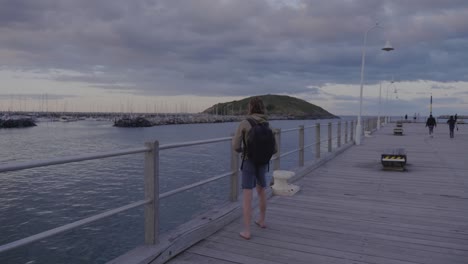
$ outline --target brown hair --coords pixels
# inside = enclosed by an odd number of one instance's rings
[[[250,100],[249,105],[249,114],[265,114],[265,109],[264,104],[261,98],[259,97],[254,97]]]

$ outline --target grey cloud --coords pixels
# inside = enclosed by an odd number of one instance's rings
[[[50,100],[59,100],[66,99],[75,98],[78,96],[66,94],[49,94],[43,93],[45,94],[10,94],[12,95],[4,94],[0,94],[0,100],[20,101],[25,100],[45,100],[43,101]]]
[[[352,96],[340,95],[337,95],[333,96],[334,101],[335,100],[344,101],[349,101],[358,102],[359,98],[358,96]]]
[[[455,89],[457,88],[453,86],[443,85],[431,85],[431,89],[440,90],[450,90]]]
[[[0,54],[15,54],[6,66],[27,69],[62,69],[80,72],[81,76],[54,76],[59,81],[81,81],[98,88],[133,90],[140,94],[174,95],[185,94],[218,96],[227,95],[235,96],[270,93],[300,93],[308,91],[308,85],[320,86],[326,83],[359,84],[363,34],[378,18],[386,28],[370,32],[368,37],[365,78],[366,83],[375,83],[389,79],[390,72],[402,80],[468,81],[467,68],[468,55],[465,51],[468,40],[468,3],[464,1],[376,1],[372,0],[358,1],[300,1],[303,5],[271,5],[268,0],[245,1],[213,1],[209,0],[187,1],[137,0],[133,1],[55,0],[32,1],[20,0],[4,0],[0,13]],[[388,37],[397,50],[389,53],[380,51],[381,46]],[[103,65],[100,75],[95,73],[95,65]]]

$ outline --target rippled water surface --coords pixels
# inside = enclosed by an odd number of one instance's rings
[[[140,200],[144,199],[143,172],[144,153],[111,158],[38,168],[0,174],[0,246],[10,242]],[[157,140],[164,144],[231,136],[238,123],[174,125],[145,128],[115,128],[110,122],[96,121],[80,121],[71,123],[53,122],[44,122],[33,128],[0,130],[0,165],[15,162],[23,162],[104,152],[144,146],[144,142]],[[104,263],[143,243],[143,208],[137,208],[106,219],[0,254],[0,263]],[[230,171],[230,141],[211,144],[160,151],[160,191],[164,192]],[[230,179],[226,178],[165,199],[161,201],[161,231],[164,232],[190,219],[197,214],[228,201]],[[300,121],[271,121],[272,127],[285,129],[313,125],[314,120]],[[281,144],[284,152],[296,148],[298,140],[296,131],[283,134]],[[282,169],[294,167],[298,160],[294,157],[282,159]],[[306,144],[311,144],[316,129],[306,130]],[[314,153],[306,153],[306,159],[311,159]]]

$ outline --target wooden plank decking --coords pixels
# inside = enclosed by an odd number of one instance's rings
[[[252,226],[252,239],[247,241],[239,237],[241,219],[236,220],[211,236],[203,240],[168,262],[172,264],[203,263],[250,263],[254,264],[269,263],[350,263],[407,264],[411,263],[438,264],[468,264],[468,125],[461,125],[454,138],[450,140],[447,126],[441,124],[435,130],[435,138],[430,138],[423,124],[403,124],[404,136],[393,136],[394,124],[390,124],[368,138],[363,139],[362,144],[351,148],[295,183],[301,186],[301,191],[292,197],[275,196],[268,200],[267,220],[268,228],[262,229]],[[380,156],[385,149],[404,147],[408,156],[407,171],[383,171],[380,162]]]

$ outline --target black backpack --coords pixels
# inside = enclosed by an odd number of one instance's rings
[[[263,165],[268,164],[275,151],[275,145],[276,143],[273,131],[269,126],[269,122],[257,122],[251,118],[247,118],[247,121],[250,123],[251,127],[247,135],[247,137],[243,137],[244,147],[244,156],[242,161],[241,170],[242,168],[244,159],[246,157],[256,165],[256,167]],[[246,143],[245,138],[248,138]]]

